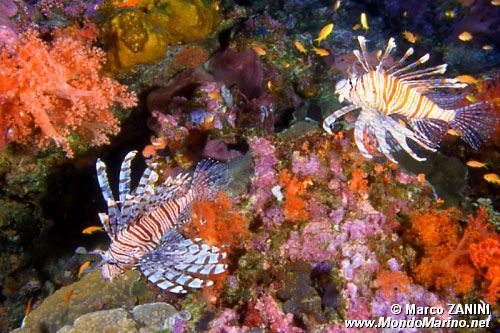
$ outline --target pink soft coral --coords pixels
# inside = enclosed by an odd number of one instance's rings
[[[118,121],[110,111],[110,106],[116,102],[125,107],[135,106],[137,99],[135,94],[127,92],[126,88],[113,80],[102,76],[100,71],[104,62],[105,55],[103,51],[90,45],[95,37],[94,27],[79,30],[74,28],[56,33],[51,43],[45,42],[33,31],[20,36],[9,48],[4,48],[0,54],[0,109],[2,121],[0,123],[0,148],[8,141],[13,141],[26,144],[33,143],[40,147],[52,140],[58,145],[63,147],[69,157],[73,154],[68,141],[68,135],[75,131],[93,145],[98,145],[108,141],[107,135],[117,133],[119,129]]]

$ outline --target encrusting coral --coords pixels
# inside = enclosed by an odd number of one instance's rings
[[[63,148],[68,156],[74,155],[69,136],[75,133],[90,145],[98,145],[109,142],[108,135],[119,132],[119,123],[109,108],[116,102],[125,108],[136,105],[137,99],[134,93],[128,92],[126,87],[111,79],[100,74],[104,61],[105,55],[103,51],[91,46],[96,34],[95,26],[89,24],[83,29],[70,28],[55,32],[52,42],[44,42],[36,32],[31,31],[19,36],[17,40],[0,51],[0,92],[3,96],[0,102],[2,116],[0,120],[0,147],[11,141],[43,147],[52,141]]]
[[[164,56],[168,45],[174,45],[182,43],[188,43],[205,39],[218,27],[221,21],[221,14],[214,6],[201,0],[183,0],[163,1],[141,1],[134,7],[125,11],[117,10],[107,24],[103,31],[102,40],[111,47],[108,53],[108,61],[107,68],[114,72],[132,67],[139,64],[151,64],[156,62]]]

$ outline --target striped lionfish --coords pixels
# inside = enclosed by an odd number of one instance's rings
[[[397,163],[391,153],[398,145],[411,156],[418,161],[426,160],[414,153],[407,143],[407,139],[412,140],[425,149],[435,151],[441,136],[451,129],[460,134],[463,140],[476,149],[489,137],[495,123],[490,103],[482,102],[459,108],[452,107],[456,100],[434,90],[441,88],[464,88],[466,84],[461,83],[456,79],[429,79],[428,77],[437,74],[443,74],[446,70],[446,64],[418,70],[413,69],[429,60],[429,54],[425,54],[415,62],[402,67],[407,58],[413,54],[413,48],[409,48],[401,59],[387,69],[382,68],[391,51],[396,47],[394,38],[390,38],[384,53],[375,69],[371,67],[367,59],[366,42],[365,37],[357,36],[361,50],[352,51],[364,70],[362,75],[350,74],[348,78],[338,82],[335,89],[340,101],[348,100],[351,104],[336,111],[324,120],[323,127],[331,135],[333,125],[338,118],[357,109],[362,109],[355,123],[354,135],[356,144],[362,155],[368,158],[372,158],[363,143],[365,129],[375,139],[377,148],[390,160]],[[395,117],[403,118],[398,121]]]
[[[107,177],[105,164],[99,159],[96,164],[98,180],[103,195],[108,207],[108,213],[99,213],[100,220],[111,241],[109,249],[99,253],[102,257],[102,276],[107,279],[112,279],[120,275],[124,269],[138,266],[148,279],[162,289],[175,293],[186,293],[186,287],[199,288],[213,284],[213,282],[199,277],[222,273],[228,266],[221,261],[227,256],[219,248],[202,243],[200,239],[192,240],[186,239],[175,230],[178,226],[189,221],[186,217],[188,216],[190,204],[197,198],[208,196],[214,188],[220,189],[227,181],[225,166],[212,160],[205,160],[200,162],[193,173],[181,173],[174,177],[168,177],[158,185],[159,174],[155,171],[157,163],[153,164],[145,170],[134,193],[130,193],[130,164],[138,151],[132,151],[127,154],[121,166],[119,178],[119,202],[115,201]]]

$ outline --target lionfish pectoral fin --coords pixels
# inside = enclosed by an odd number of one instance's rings
[[[377,141],[377,145],[379,150],[392,162],[398,164],[397,160],[393,157],[392,152],[391,146],[389,144],[386,139],[387,132],[386,131],[382,126],[376,128],[374,133]]]
[[[139,267],[148,279],[162,289],[175,293],[186,293],[186,288],[201,288],[205,286],[209,286],[213,284],[212,280],[203,279],[194,275],[205,275],[219,274],[223,272],[227,269],[227,265],[220,262],[226,258],[226,253],[221,252],[219,248],[207,245],[198,240],[193,241],[185,238],[178,233],[172,230],[162,239],[162,242],[158,248],[139,259]]]
[[[445,121],[437,119],[414,119],[411,123],[412,126],[417,132],[419,134],[426,138],[433,147],[437,147],[438,143],[440,142],[442,137],[445,135],[449,128],[449,124]]]
[[[475,149],[478,149],[491,135],[500,121],[499,117],[495,114],[493,104],[486,102],[480,102],[461,108],[455,109],[455,115],[453,119],[450,123],[450,127],[462,134],[461,135],[462,139]]]
[[[333,126],[337,119],[348,113],[357,109],[359,109],[359,107],[354,105],[348,105],[334,112],[323,121],[323,127],[326,132],[330,134],[333,134],[332,130]]]
[[[363,114],[363,112],[361,112],[360,116],[356,122],[355,124],[354,133],[354,140],[360,152],[364,157],[368,159],[372,159],[373,157],[368,151],[364,145],[364,137],[365,129],[368,127],[366,122],[361,119]]]

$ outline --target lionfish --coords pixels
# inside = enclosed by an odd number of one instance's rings
[[[459,108],[452,107],[456,100],[434,90],[442,88],[463,88],[467,85],[455,79],[432,79],[427,77],[438,74],[443,74],[446,70],[447,64],[416,70],[415,68],[429,60],[429,54],[425,54],[415,62],[403,67],[406,59],[414,53],[413,48],[409,48],[400,60],[385,70],[383,66],[389,55],[396,46],[394,38],[390,38],[377,66],[373,69],[367,60],[366,41],[364,37],[358,35],[358,40],[361,50],[352,51],[363,69],[362,75],[350,74],[348,78],[336,83],[335,92],[339,94],[339,101],[348,100],[351,104],[334,112],[324,120],[323,127],[328,133],[332,134],[332,127],[338,118],[357,109],[362,109],[355,123],[354,136],[355,142],[362,155],[368,158],[372,158],[363,142],[365,132],[375,139],[376,148],[393,162],[397,163],[391,153],[399,146],[416,160],[421,161],[426,159],[419,156],[408,146],[407,139],[411,140],[427,150],[435,151],[438,146],[439,139],[451,128],[463,138],[462,139],[476,149],[489,137],[497,120],[493,116],[491,103],[482,102]]]
[[[199,288],[213,284],[212,280],[199,278],[224,272],[228,265],[221,263],[227,254],[216,247],[205,244],[199,239],[192,240],[184,238],[176,229],[181,225],[188,222],[190,204],[197,198],[209,196],[214,189],[219,189],[227,183],[227,171],[224,165],[212,160],[205,160],[198,163],[194,173],[180,173],[175,177],[168,177],[157,185],[159,176],[156,170],[157,162],[146,168],[132,195],[131,192],[130,167],[137,150],[128,153],[122,163],[119,178],[119,202],[115,201],[108,181],[105,164],[99,159],[96,164],[98,180],[103,195],[108,207],[108,213],[99,213],[100,220],[111,241],[109,250],[97,252],[102,256],[102,276],[107,279],[112,279],[120,275],[125,269],[138,267],[150,281],[162,289],[175,293],[187,293],[186,288]]]

